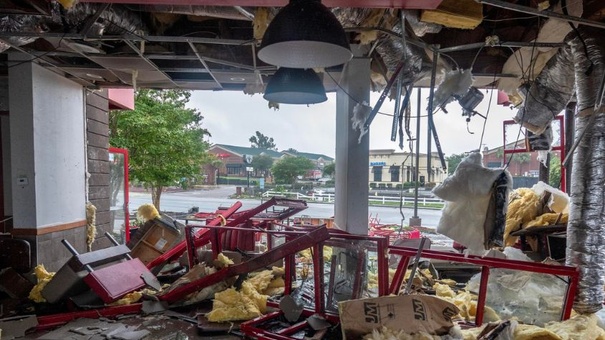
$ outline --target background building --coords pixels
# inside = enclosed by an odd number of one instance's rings
[[[323,170],[325,166],[334,162],[334,158],[321,154],[299,152],[291,149],[286,151],[281,152],[267,149],[220,144],[214,144],[209,149],[209,153],[214,154],[219,161],[219,163],[207,165],[205,171],[207,178],[206,182],[211,184],[218,183],[218,178],[223,177],[247,177],[247,168],[252,166],[246,163],[245,156],[251,156],[253,158],[257,156],[264,155],[271,157],[275,162],[284,157],[294,156],[295,157],[304,157],[314,162],[315,168],[308,172],[305,177],[311,179],[323,178]],[[263,174],[258,172],[256,168],[252,175],[255,176],[263,176]]]
[[[415,175],[415,170],[417,166],[419,170],[418,181],[423,185],[427,185],[431,186],[437,183],[441,183],[447,176],[447,171],[441,168],[439,158],[437,153],[431,154],[430,170],[427,164],[428,157],[426,153],[421,153],[419,157],[419,165],[415,164],[416,160],[415,154],[406,152],[397,152],[392,149],[385,149],[383,150],[370,150],[369,155],[369,177],[370,187],[381,188],[396,188],[397,184],[412,183],[416,180]]]

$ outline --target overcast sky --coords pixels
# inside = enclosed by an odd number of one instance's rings
[[[258,131],[273,138],[279,150],[293,148],[299,151],[324,154],[334,158],[335,152],[335,112],[336,96],[333,92],[328,94],[328,101],[310,106],[300,105],[281,105],[279,110],[270,109],[261,94],[251,96],[235,91],[212,92],[208,91],[194,91],[188,106],[198,109],[204,117],[203,126],[209,130],[212,135],[208,142],[244,146],[250,146],[249,138]],[[445,155],[465,152],[479,148],[484,119],[479,116],[473,116],[468,129],[475,134],[468,133],[465,118],[461,116],[461,110],[457,102],[452,102],[447,106],[448,114],[439,111],[434,117],[439,138]],[[486,127],[483,144],[491,149],[502,145],[502,121],[512,119],[516,111],[496,104],[498,93],[494,93]],[[398,142],[390,142],[390,135],[392,117],[379,114],[373,122],[370,131],[370,149],[399,149]],[[425,152],[427,131],[426,122],[426,99],[428,95],[428,89],[422,89],[421,152]],[[488,109],[489,93],[483,89],[485,98],[475,111],[485,115]],[[396,102],[386,99],[379,112],[392,114]],[[416,117],[417,97],[415,91],[411,97],[413,117]],[[370,106],[374,106],[381,93],[372,93]],[[411,122],[413,136],[416,130],[416,118]],[[405,151],[409,150],[406,138]],[[433,151],[437,151],[433,143]]]

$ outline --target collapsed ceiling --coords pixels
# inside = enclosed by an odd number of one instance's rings
[[[260,40],[269,22],[286,1],[230,1],[218,7],[219,1],[176,1],[108,0],[97,2],[48,2],[44,0],[0,0],[0,74],[8,74],[8,53],[15,50],[28,54],[40,64],[89,87],[179,88],[197,90],[237,90],[250,94],[261,93],[277,67],[262,62],[256,56]],[[369,6],[362,1],[324,1],[333,11],[349,35],[351,43],[360,45],[356,53],[372,57],[373,89],[382,88],[400,60],[404,60],[403,77],[409,84],[428,85],[433,57],[439,53],[439,70],[472,69],[476,87],[496,84],[511,94],[520,84],[533,80],[556,51],[571,28],[568,22],[543,15],[550,13],[577,16],[596,22],[605,18],[605,3],[598,0],[567,0],[562,6],[555,1],[523,0],[483,0],[484,4],[474,1],[439,0],[427,1],[373,1]],[[327,91],[335,91],[341,66],[325,69],[323,79]],[[528,14],[506,8],[511,6],[543,11],[538,14]],[[392,4],[404,9],[376,8]],[[343,7],[347,4],[366,7]],[[401,23],[402,17],[405,23],[405,31]]]

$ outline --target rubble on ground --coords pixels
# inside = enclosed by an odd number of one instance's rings
[[[243,236],[248,225],[264,225],[264,219],[247,221],[231,228],[229,214],[222,217],[204,215],[204,221],[210,226],[190,235],[199,243],[191,253],[185,240],[177,238],[165,242],[171,245],[152,256],[148,246],[141,253],[152,271],[141,270],[141,287],[119,291],[120,287],[135,287],[121,282],[119,277],[103,289],[105,279],[101,276],[101,288],[82,278],[100,269],[133,261],[121,246],[98,253],[110,257],[87,262],[87,256],[75,255],[65,266],[75,270],[69,286],[52,295],[56,302],[48,303],[44,296],[45,287],[59,274],[48,273],[42,264],[35,268],[36,284],[24,297],[18,290],[4,287],[6,278],[16,278],[27,281],[30,276],[12,271],[0,271],[0,288],[12,296],[2,301],[2,306],[16,306],[35,315],[17,322],[3,314],[0,324],[6,338],[22,337],[34,330],[40,339],[147,339],[180,336],[185,339],[190,335],[240,337],[280,334],[288,338],[328,339],[359,338],[376,340],[413,339],[472,340],[497,339],[498,334],[508,334],[503,339],[539,340],[562,339],[567,340],[586,339],[605,340],[605,331],[598,326],[598,317],[594,315],[576,315],[566,321],[558,321],[561,314],[567,283],[547,274],[537,274],[522,270],[491,268],[489,280],[482,282],[480,273],[466,282],[442,276],[429,255],[435,253],[440,256],[447,253],[413,249],[406,255],[410,262],[406,268],[397,266],[405,257],[400,255],[380,256],[379,236],[360,237],[319,226],[279,226],[277,233],[257,234],[255,246],[245,252],[237,247]],[[565,213],[547,210],[548,200],[532,191],[513,192],[519,203],[510,216],[521,221],[524,229],[566,220]],[[161,235],[167,220],[150,204],[137,209],[145,221],[157,224],[134,239],[141,244],[150,234]],[[532,261],[519,250],[505,247],[504,252],[494,251],[484,257],[490,264],[510,261]],[[397,304],[378,306],[391,298],[409,300],[412,322],[385,322],[400,317]],[[387,316],[379,318],[357,337],[346,336],[353,330],[351,320],[370,320],[379,315]],[[223,242],[220,253],[214,250],[213,223],[219,228],[226,225],[230,238],[217,238]],[[419,326],[432,311],[447,322]],[[313,245],[323,243],[321,262],[314,258]],[[324,238],[312,239],[307,234],[322,228],[326,229]],[[104,290],[119,290],[110,300],[100,298]],[[281,237],[277,252],[268,240]],[[350,313],[354,305],[362,306],[361,312]],[[160,240],[154,240],[157,250],[166,244]],[[424,259],[416,262],[411,254],[417,253]],[[305,238],[305,247],[301,246],[296,237]],[[480,291],[487,292],[486,298],[481,302]],[[457,254],[460,261],[467,261],[465,255]],[[322,306],[317,306],[318,299],[325,299]],[[293,234],[286,239],[280,232]],[[394,281],[399,278],[401,283],[394,287]],[[534,210],[533,201],[541,208]],[[484,312],[479,319],[480,305]],[[252,217],[259,212],[247,212]],[[384,248],[385,254],[393,248]]]

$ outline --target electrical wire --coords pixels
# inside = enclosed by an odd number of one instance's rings
[[[474,65],[480,53],[483,49],[486,46],[481,46],[481,47],[477,52],[475,55],[473,60],[471,64],[469,69],[470,69],[471,73],[474,67]]]
[[[492,88],[490,92],[490,98],[489,96],[488,106],[484,120],[480,139],[479,148],[480,150],[483,143],[484,136],[486,128],[486,124],[489,117],[490,110],[492,106],[492,100],[494,91],[498,91],[495,87],[496,76],[496,72],[494,72],[494,75],[492,84]]]
[[[336,81],[334,77],[330,74],[330,72],[326,70],[325,72],[337,86],[339,88],[343,91],[343,93],[357,104],[362,105],[359,101],[352,96],[341,86],[339,82]],[[378,111],[377,114],[384,115],[382,116],[394,117],[394,115],[395,114]],[[419,117],[425,118],[423,117],[428,117],[428,115],[423,115]],[[412,117],[413,120],[416,117]]]
[[[502,22],[506,21],[523,20],[531,19],[540,18],[540,16],[527,16],[523,17],[517,17],[502,19],[491,19],[485,18],[481,19],[484,21],[491,22]]]

